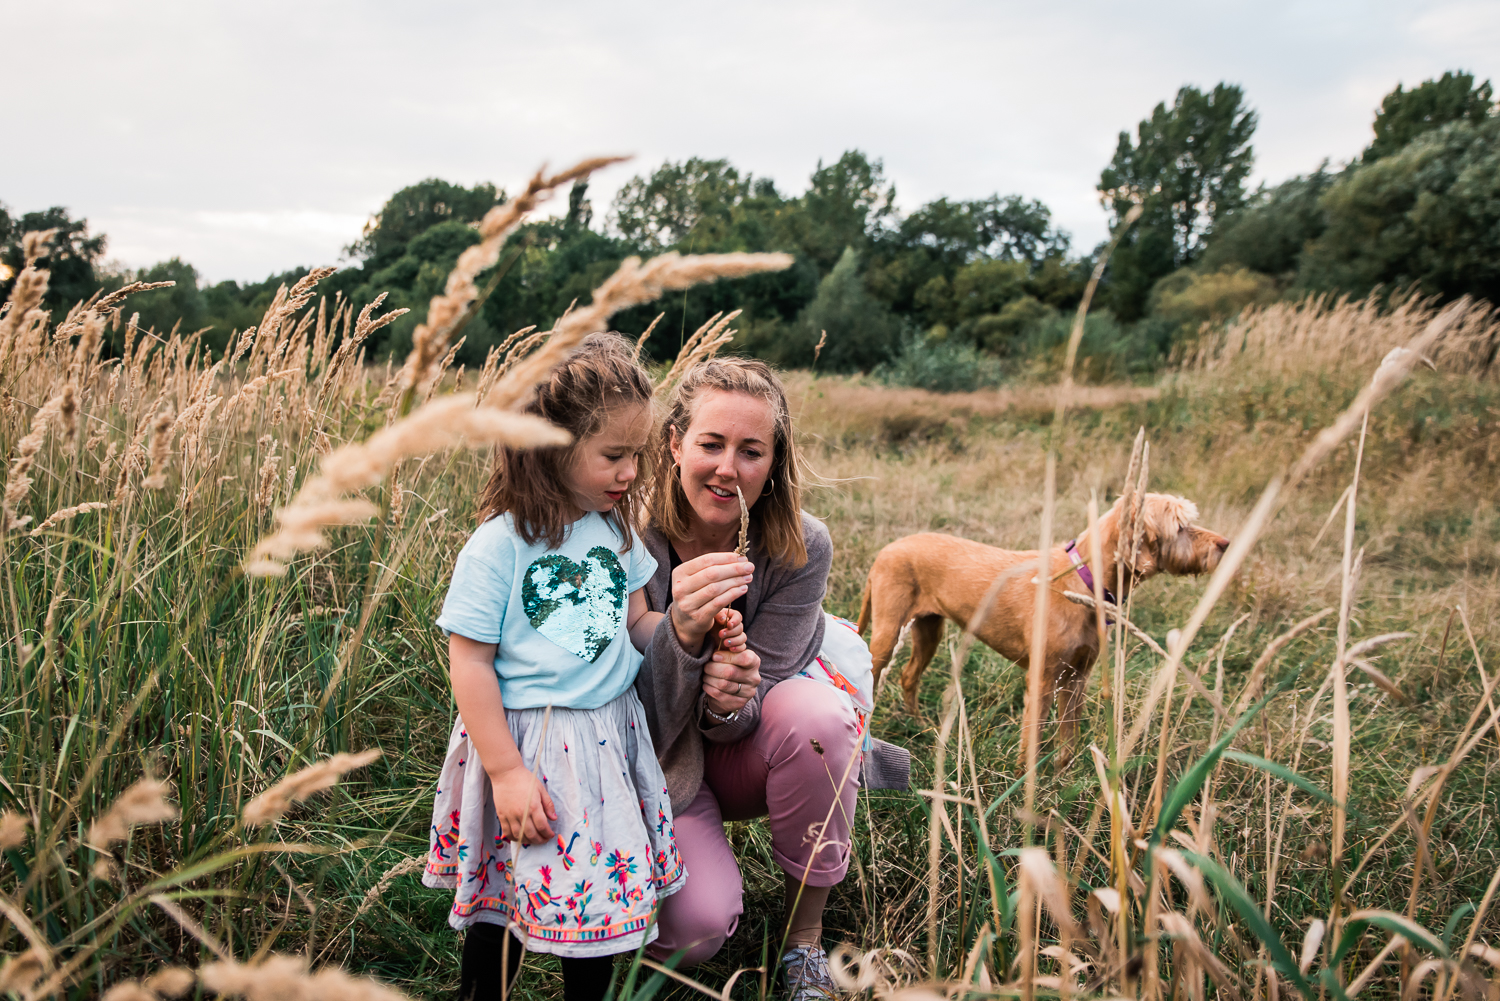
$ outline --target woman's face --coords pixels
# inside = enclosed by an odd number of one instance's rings
[[[687,432],[671,441],[671,455],[680,468],[680,481],[696,520],[710,528],[738,527],[740,514],[735,487],[742,489],[747,505],[753,506],[764,492],[773,467],[775,414],[769,402],[749,394],[713,390],[701,394]]]

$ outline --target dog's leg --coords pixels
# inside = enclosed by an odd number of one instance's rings
[[[1082,666],[1071,664],[1062,666],[1058,683],[1058,770],[1065,769],[1071,760],[1083,711],[1084,697],[1091,666],[1091,658],[1086,658]]]
[[[901,682],[906,710],[914,716],[917,712],[917,697],[921,676],[934,656],[941,638],[945,621],[941,615],[921,615],[912,620],[911,637],[911,656],[901,673]]]
[[[1031,692],[1030,681],[1030,657],[1018,662],[1028,682],[1026,695],[1027,709],[1025,720],[1029,720],[1037,729],[1038,755],[1042,755],[1040,729],[1047,721],[1059,683],[1060,662],[1052,652],[1048,651],[1043,665],[1040,692],[1040,703],[1033,713],[1029,704]],[[1023,722],[1018,758],[1020,770],[1024,771],[1026,766],[1026,752],[1030,728]]]
[[[898,586],[880,587],[873,570],[867,586],[865,603],[869,606],[868,612],[862,609],[862,623],[868,615],[872,631],[869,645],[872,658],[873,690],[878,694],[885,669],[901,643],[903,630],[910,619],[913,595]]]

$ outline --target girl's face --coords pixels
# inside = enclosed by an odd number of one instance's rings
[[[775,414],[771,405],[763,399],[743,393],[714,390],[701,394],[688,429],[679,437],[674,434],[671,443],[672,457],[680,468],[680,482],[697,521],[716,529],[739,525],[740,511],[735,487],[742,489],[747,505],[753,506],[764,493],[773,466]]]
[[[607,513],[620,501],[637,477],[639,457],[646,446],[651,428],[651,415],[648,407],[642,404],[611,407],[600,430],[577,445],[564,479],[579,511]]]

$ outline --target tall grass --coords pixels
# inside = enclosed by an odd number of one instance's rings
[[[1149,486],[1193,497],[1209,525],[1235,537],[1240,568],[1209,581],[1152,581],[1122,610],[1167,656],[1115,629],[1094,677],[1082,752],[1061,766],[1044,729],[1029,802],[1021,743],[1025,679],[990,651],[953,642],[952,672],[929,672],[919,719],[882,692],[874,728],[918,752],[917,794],[862,793],[850,873],[827,915],[847,984],[885,995],[918,985],[951,995],[1198,996],[1495,996],[1495,761],[1495,666],[1485,660],[1500,609],[1500,518],[1495,507],[1500,398],[1476,344],[1493,343],[1494,320],[1473,310],[1417,347],[1439,370],[1384,371],[1383,400],[1364,395],[1389,347],[1420,340],[1439,317],[1422,303],[1383,313],[1360,304],[1325,303],[1244,318],[1238,344],[1149,388],[1066,390],[1070,416],[1057,420],[1058,389],[1041,388],[943,398],[841,379],[793,377],[800,433],[827,485],[809,501],[836,539],[828,606],[851,613],[875,550],[909,531],[941,529],[1011,548],[1030,548],[1045,517],[1059,539],[1079,531],[1122,487],[1138,427],[1147,427]],[[239,569],[329,467],[447,408],[477,381],[481,407],[514,407],[538,364],[497,356],[469,381],[444,366],[451,344],[432,340],[407,375],[364,363],[360,342],[391,313],[316,296],[316,274],[283,294],[223,360],[207,358],[195,336],[134,329],[125,299],[92,303],[55,323],[35,313],[38,268],[0,321],[0,443],[9,459],[0,588],[0,846],[3,988],[25,997],[138,991],[371,996],[387,990],[338,966],[421,995],[451,990],[458,944],[443,923],[448,901],[415,885],[433,783],[452,714],[443,652],[431,624],[485,471],[485,457],[448,439],[384,455],[376,470],[312,497],[337,504],[300,544],[272,553],[284,577],[247,577]],[[763,825],[732,825],[749,895],[741,934],[694,979],[717,988],[777,940],[781,883]],[[108,324],[124,327],[122,357],[100,355]],[[734,981],[739,998],[775,990],[764,975]],[[649,266],[630,280],[642,294],[667,286]],[[646,996],[662,979],[638,970],[628,992]],[[529,977],[524,994],[556,997],[552,979]],[[432,330],[462,326],[443,311]]]
[[[7,475],[3,527],[3,643],[0,647],[0,826],[10,883],[0,896],[1,989],[29,997],[100,994],[110,982],[211,955],[219,965],[198,975],[203,989],[222,993],[364,991],[306,969],[306,963],[346,956],[355,924],[424,843],[431,727],[452,716],[440,653],[425,623],[474,510],[478,447],[551,443],[567,436],[519,411],[534,386],[586,332],[605,328],[612,312],[703,281],[786,267],[785,255],[726,255],[627,260],[586,305],[486,367],[485,399],[458,393],[446,339],[474,300],[471,275],[457,274],[402,370],[365,365],[363,341],[399,313],[314,298],[323,268],[278,295],[259,327],[236,334],[228,356],[210,359],[196,334],[144,332],[122,315],[131,289],[81,305],[55,326],[37,306],[47,281],[41,238],[0,326]],[[247,972],[232,964],[296,947],[302,960]],[[102,356],[105,326],[125,326],[121,356]],[[519,215],[508,207],[486,260],[459,263],[477,274]],[[296,805],[373,762],[326,803]],[[596,162],[534,183],[530,202]]]

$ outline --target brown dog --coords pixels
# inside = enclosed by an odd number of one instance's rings
[[[860,633],[873,624],[870,646],[877,691],[883,672],[898,645],[903,628],[910,622],[912,653],[900,676],[906,708],[915,715],[920,678],[936,651],[946,618],[966,626],[993,581],[1010,570],[1013,575],[1000,586],[995,604],[975,634],[983,643],[1030,671],[1036,551],[1008,551],[944,534],[922,533],[895,541],[879,552],[867,578],[858,625]],[[1071,747],[1087,677],[1099,653],[1095,611],[1063,598],[1063,590],[1092,594],[1093,585],[1083,583],[1092,546],[1087,530],[1073,546],[1053,548],[1048,562],[1053,596],[1048,605],[1048,632],[1042,678],[1043,702],[1035,719],[1044,720],[1055,692],[1061,692],[1058,733],[1064,748]],[[1141,507],[1143,536],[1134,566],[1128,564],[1133,539],[1120,540],[1121,500],[1098,521],[1107,596],[1117,583],[1117,565],[1124,565],[1125,590],[1160,572],[1186,576],[1214,570],[1230,540],[1192,523],[1199,516],[1195,504],[1180,497],[1148,492]]]

